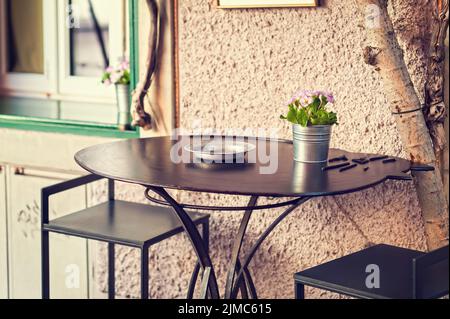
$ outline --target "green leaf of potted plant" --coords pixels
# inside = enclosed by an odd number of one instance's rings
[[[281,115],[281,119],[286,120],[292,123],[293,127],[294,160],[306,163],[322,163],[328,161],[328,156],[331,134],[333,125],[338,124],[337,114],[328,110],[328,107],[335,102],[333,94],[329,92],[320,91],[302,90],[295,94],[288,103],[288,112],[286,116]]]

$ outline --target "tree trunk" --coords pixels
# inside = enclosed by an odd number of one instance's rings
[[[432,32],[432,36],[427,66],[427,77],[425,85],[425,101],[424,114],[432,139],[435,153],[438,164],[437,168],[443,173],[444,152],[448,150],[444,125],[447,114],[445,102],[445,93],[444,89],[445,77],[445,40],[449,23],[449,5],[448,0],[435,0],[436,4],[431,28]]]
[[[398,43],[391,20],[388,14],[387,0],[356,0],[360,10],[364,13],[369,42],[364,51],[364,57],[367,63],[376,67],[382,78],[386,95],[390,103],[391,110],[396,119],[398,128],[404,147],[408,153],[411,160],[416,163],[426,164],[436,167],[437,163],[430,134],[422,112],[421,103],[415,90],[403,56],[403,52]],[[432,172],[415,173],[415,183],[423,216],[428,248],[430,250],[440,247],[448,243],[448,207],[444,192],[443,184],[440,171],[437,169]]]

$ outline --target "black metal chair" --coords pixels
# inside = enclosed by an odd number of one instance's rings
[[[148,268],[150,246],[184,231],[180,223],[171,209],[157,206],[153,206],[123,201],[115,200],[114,181],[108,179],[108,201],[104,203],[49,221],[49,196],[102,179],[103,178],[95,175],[89,175],[47,187],[42,190],[41,217],[42,271],[42,297],[47,300],[50,296],[49,233],[51,232],[88,239],[96,240],[108,243],[108,298],[115,299],[115,245],[117,244],[141,249],[141,299],[148,299],[149,295],[148,288],[149,277]],[[188,212],[197,225],[202,225],[202,235],[207,248],[209,244],[209,215],[192,212]],[[188,298],[192,298],[193,290],[199,271],[199,265],[197,264],[189,287]]]
[[[305,299],[304,286],[309,286],[357,298],[372,299],[430,299],[442,297],[449,294],[449,245],[429,253],[391,246],[382,244],[371,247],[355,253],[300,272],[294,275],[296,299]]]

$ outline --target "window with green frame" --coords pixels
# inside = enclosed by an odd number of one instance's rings
[[[134,89],[136,81],[138,55],[137,42],[138,27],[137,20],[138,0],[65,0],[61,1],[47,0],[0,0],[0,127],[47,131],[57,131],[78,134],[120,137],[135,137],[139,134],[137,129],[129,127],[124,131],[118,129],[118,116],[114,86],[106,86],[101,83],[102,73],[107,66],[114,65],[125,59],[130,60],[131,72],[130,90]]]

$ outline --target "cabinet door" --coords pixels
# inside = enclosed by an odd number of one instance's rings
[[[4,299],[8,298],[8,285],[7,256],[7,228],[6,205],[6,179],[5,166],[0,165],[0,299]]]
[[[20,172],[9,170],[8,195],[8,230],[9,242],[9,272],[10,298],[41,298],[41,273],[40,192],[42,188],[73,177],[36,170],[26,169]],[[50,234],[50,270],[51,298],[87,298],[87,245],[86,240],[57,234]],[[50,219],[74,212],[86,207],[86,190],[84,186],[54,196],[50,200]]]

